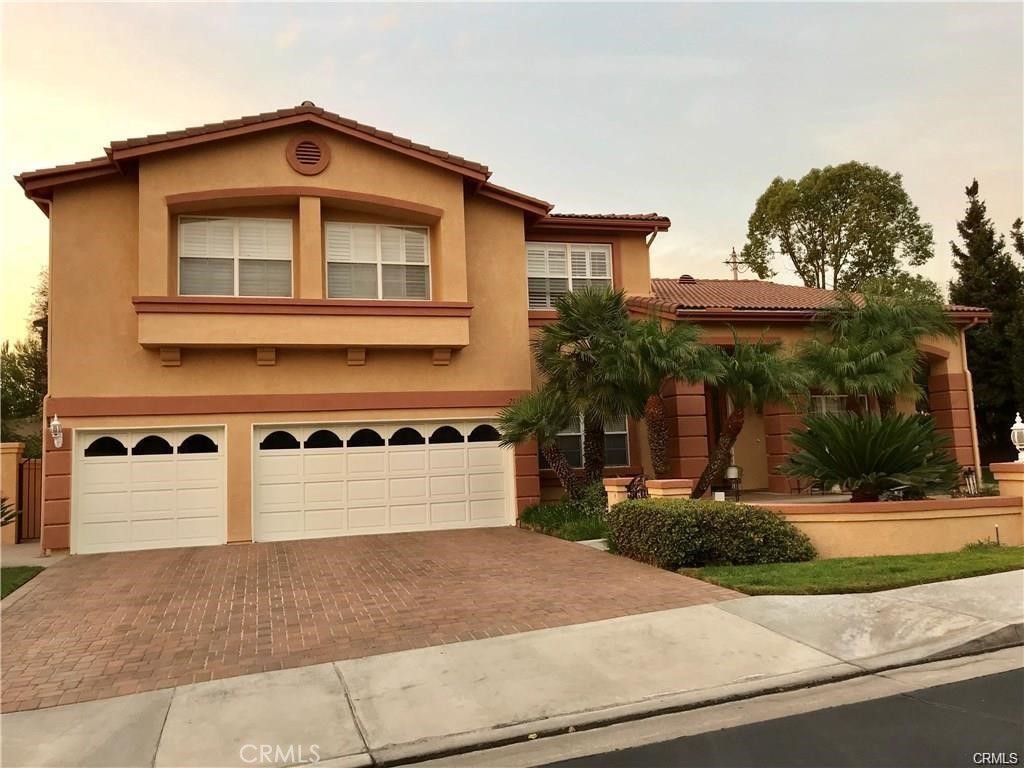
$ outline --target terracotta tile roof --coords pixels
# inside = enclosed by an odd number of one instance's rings
[[[30,179],[34,177],[39,176],[71,172],[81,170],[108,167],[113,165],[112,161],[105,155],[93,159],[64,164],[51,167],[24,172],[15,177],[17,180],[26,179]]]
[[[549,217],[554,218],[590,219],[599,220],[634,221],[644,221],[670,223],[669,218],[656,213],[636,214],[589,214],[567,213],[550,213]]]
[[[838,299],[837,292],[819,288],[784,284],[758,280],[692,279],[682,282],[677,279],[654,278],[651,282],[654,299],[662,306],[670,304],[679,310],[707,310],[711,309],[769,311],[798,311],[815,312],[836,304]],[[987,309],[960,305],[946,305],[946,311],[957,312],[986,313]]]
[[[223,131],[271,122],[280,119],[305,115],[315,116],[335,125],[364,134],[370,137],[403,147],[416,150],[483,174],[489,174],[489,169],[485,165],[376,128],[339,115],[309,103],[304,103],[297,106],[179,130],[112,142],[109,149],[115,154],[121,150],[131,149],[186,138],[198,137]]]

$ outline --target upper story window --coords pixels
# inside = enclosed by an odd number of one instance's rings
[[[366,224],[327,222],[325,228],[327,298],[404,299],[426,300],[430,298],[429,251],[429,233],[427,228]]]
[[[551,309],[560,296],[567,292],[590,286],[612,287],[611,247],[605,244],[549,243],[527,242],[528,293],[529,309]]]
[[[283,219],[180,217],[178,236],[179,262],[179,295],[251,296],[256,297],[292,297],[292,253],[293,245],[292,220]]]

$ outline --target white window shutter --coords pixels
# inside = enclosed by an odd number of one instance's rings
[[[587,266],[588,258],[588,252],[586,248],[581,246],[573,246],[571,249],[571,265],[572,277],[577,278],[585,278],[588,274]]]
[[[403,231],[400,227],[383,226],[380,230],[381,254],[381,260],[385,263],[401,263],[403,260]]]
[[[354,247],[352,226],[330,222],[326,225],[325,240],[326,258],[328,262],[353,262]]]
[[[594,278],[607,278],[610,274],[610,249],[606,246],[594,247],[590,249],[590,275]]]
[[[427,231],[424,229],[412,228],[405,228],[404,233],[404,254],[406,263],[413,264],[426,264],[428,260],[427,257]]]

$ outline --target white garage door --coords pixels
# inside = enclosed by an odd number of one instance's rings
[[[314,425],[261,427],[256,430],[254,444],[254,539],[265,541],[375,533],[511,525],[514,500],[512,452],[500,447],[495,427],[481,422],[357,425]]]
[[[143,431],[78,431],[75,438],[77,457],[73,480],[75,488],[75,502],[72,512],[72,551],[81,554],[171,547],[221,544],[226,542],[224,438],[222,429],[204,428]]]

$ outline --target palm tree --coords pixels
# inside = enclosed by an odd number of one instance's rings
[[[808,372],[812,386],[822,392],[847,397],[847,410],[863,415],[863,398],[877,398],[884,413],[898,396],[919,397],[922,387],[914,380],[924,364],[916,346],[921,339],[931,336],[955,337],[955,331],[945,318],[941,306],[931,303],[903,301],[877,296],[868,296],[858,301],[844,295],[839,306],[821,314],[825,324],[824,332],[800,345],[800,356]]]
[[[629,414],[636,418],[643,417],[646,423],[652,466],[656,478],[668,477],[668,427],[661,390],[668,379],[678,379],[693,383],[717,381],[724,374],[724,366],[714,348],[699,343],[700,329],[691,323],[679,321],[665,327],[656,317],[644,321],[632,322],[618,358],[621,368],[620,374],[631,392]]]
[[[498,421],[502,446],[515,446],[533,439],[537,441],[540,451],[560,482],[567,495],[573,499],[579,498],[581,489],[577,476],[557,443],[558,434],[576,417],[557,393],[549,387],[543,388],[518,398],[499,412]]]
[[[751,406],[758,413],[762,413],[765,404],[771,402],[791,403],[806,390],[806,376],[800,362],[795,358],[781,354],[781,342],[771,342],[761,339],[752,343],[741,341],[733,329],[733,346],[731,351],[719,350],[720,359],[724,367],[724,372],[717,384],[728,396],[732,405],[732,409],[706,467],[690,495],[698,499],[708,490],[712,481],[730,462],[731,453],[744,424],[746,407]]]
[[[619,373],[619,364],[615,361],[622,353],[622,344],[628,333],[630,322],[623,292],[604,288],[587,288],[565,294],[555,303],[559,319],[543,328],[532,344],[533,354],[539,371],[572,413],[582,415],[584,436],[583,453],[584,476],[587,483],[601,481],[605,463],[604,422],[626,415],[629,392]]]

